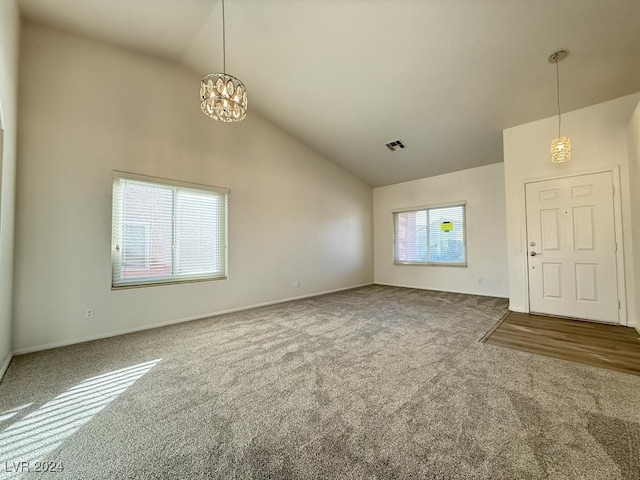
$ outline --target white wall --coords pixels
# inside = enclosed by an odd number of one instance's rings
[[[629,124],[628,131],[629,161],[629,173],[631,216],[632,246],[634,254],[634,263],[633,276],[635,283],[635,291],[632,295],[636,299],[635,306],[635,326],[640,332],[640,104],[638,104]]]
[[[199,76],[166,62],[128,52],[27,23],[22,35],[16,262],[14,349],[23,351],[72,342],[248,306],[372,282],[372,188],[298,142],[251,110],[243,123],[226,125],[205,117],[199,110]],[[230,188],[229,221],[229,280],[110,291],[111,173],[113,169]],[[93,307],[96,319],[84,320],[84,310]]]
[[[491,296],[506,297],[508,293],[506,243],[504,178],[503,163],[490,165],[466,170],[377,188],[373,190],[374,206],[374,245],[375,283]],[[393,237],[394,233],[392,210],[405,207],[440,204],[466,199],[468,268],[453,267],[393,265]]]
[[[631,235],[631,216],[629,177],[629,156],[627,138],[627,130],[631,116],[640,99],[640,94],[634,94],[564,114],[562,118],[563,133],[572,139],[572,159],[564,164],[552,164],[550,160],[549,143],[557,134],[557,116],[503,130],[505,177],[507,204],[507,231],[509,266],[509,286],[510,308],[517,311],[528,311],[528,300],[526,286],[526,233],[524,213],[524,181],[573,173],[582,173],[605,169],[614,166],[620,166],[624,253],[626,273],[627,312],[629,321],[633,322],[635,308],[633,272],[633,257]]]
[[[11,355],[12,319],[13,255],[14,243],[15,195],[16,173],[17,97],[18,51],[19,30],[20,26],[18,10],[14,0],[0,0],[0,128],[3,129],[0,165],[0,379],[3,374]]]

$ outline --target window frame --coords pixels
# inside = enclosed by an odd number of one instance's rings
[[[111,228],[112,235],[111,248],[111,290],[117,290],[189,283],[218,280],[226,280],[228,276],[228,225],[229,197],[230,189],[226,188],[187,182],[114,170],[111,175],[112,183],[112,195]],[[117,180],[130,180],[142,182],[157,186],[166,186],[175,188],[176,194],[180,188],[199,191],[212,192],[219,194],[223,197],[223,222],[224,230],[222,240],[222,262],[223,270],[222,274],[202,275],[196,275],[180,278],[173,273],[169,277],[134,279],[130,281],[116,281],[115,277],[119,262],[122,267],[122,255],[118,248],[121,241],[119,234],[121,229],[128,223],[119,218],[121,224],[117,229],[115,215],[118,196],[116,189],[119,188]],[[174,197],[174,213],[171,221],[174,243],[177,236],[176,232],[175,199]],[[177,259],[174,252],[172,263]],[[175,242],[173,248],[175,253],[176,248]],[[172,270],[176,266],[172,264]]]
[[[459,201],[417,206],[395,209],[392,210],[393,235],[393,265],[402,266],[416,266],[468,268],[468,254],[467,221],[467,203],[464,199]],[[429,235],[429,224],[428,219],[430,210],[435,210],[452,207],[457,207],[462,206],[463,225],[462,232],[464,251],[464,262],[434,262],[428,261],[424,262],[410,261],[398,261],[398,254],[397,229],[397,215],[403,213],[427,211],[427,230],[426,234],[427,242],[427,259],[429,258],[429,247],[428,243]]]

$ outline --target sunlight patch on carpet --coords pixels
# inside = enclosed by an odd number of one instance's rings
[[[38,464],[45,456],[53,451],[78,430],[161,361],[161,359],[154,360],[86,379],[10,426],[0,433],[0,479],[15,479],[42,466]],[[25,405],[6,412],[0,416],[4,419],[11,418],[29,405]]]

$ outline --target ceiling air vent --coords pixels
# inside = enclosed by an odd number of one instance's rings
[[[405,149],[406,147],[402,142],[402,141],[398,139],[398,140],[385,144],[388,149],[392,151],[395,151],[401,149]]]

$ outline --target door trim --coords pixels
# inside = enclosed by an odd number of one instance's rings
[[[546,176],[521,180],[522,195],[524,199],[521,215],[524,220],[521,233],[521,247],[523,248],[522,263],[523,272],[527,272],[524,276],[524,296],[526,308],[526,313],[530,313],[529,274],[527,253],[528,249],[527,241],[526,184],[586,175],[600,173],[610,172],[614,189],[613,202],[614,214],[615,236],[617,246],[616,257],[617,287],[620,304],[618,320],[620,326],[628,326],[627,304],[625,274],[623,233],[622,226],[622,207],[620,191],[620,167],[616,165],[598,169]]]

